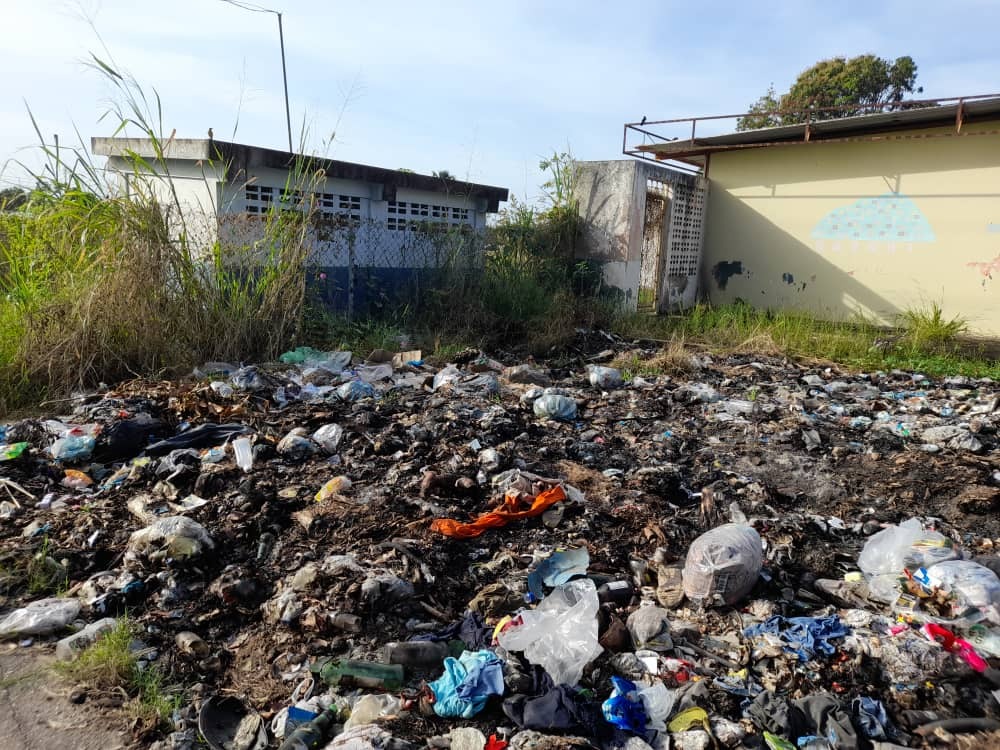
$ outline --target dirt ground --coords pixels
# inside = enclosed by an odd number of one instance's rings
[[[127,732],[127,719],[122,712],[111,708],[99,709],[93,705],[80,705],[70,702],[67,696],[72,688],[56,680],[50,669],[52,655],[45,648],[28,649],[0,649],[0,680],[3,709],[0,713],[0,747],[12,750],[109,750],[125,749],[132,741]]]
[[[301,402],[302,381],[277,368],[259,371],[266,384],[258,390],[222,397],[203,381],[130,383],[87,399],[66,422],[111,424],[144,412],[163,422],[156,437],[171,437],[185,424],[245,424],[256,446],[253,471],[242,473],[229,454],[218,463],[181,457],[166,467],[160,454],[121,483],[101,490],[101,475],[138,455],[147,441],[100,467],[78,464],[97,481],[85,492],[61,487],[66,469],[44,455],[53,437],[37,422],[9,426],[7,437],[30,441],[33,456],[1,465],[0,474],[40,499],[51,493],[49,506],[25,502],[0,524],[0,561],[6,571],[22,570],[38,552],[66,567],[70,593],[83,597],[85,621],[128,611],[159,655],[158,664],[191,700],[214,693],[240,696],[268,721],[285,706],[315,657],[380,658],[384,645],[458,621],[478,593],[493,586],[502,603],[481,610],[490,624],[523,604],[525,571],[544,554],[564,547],[587,547],[594,581],[627,580],[637,585],[634,601],[607,613],[624,619],[642,598],[655,598],[658,567],[682,563],[693,539],[724,522],[745,518],[765,541],[765,575],[741,605],[707,611],[686,602],[670,618],[684,624],[695,670],[710,682],[723,662],[745,666],[788,696],[830,692],[846,701],[864,695],[881,698],[898,725],[904,710],[931,710],[941,716],[1000,717],[988,684],[952,660],[941,673],[905,684],[894,682],[875,658],[847,654],[796,667],[772,658],[756,664],[739,630],[757,619],[756,601],[787,617],[836,612],[836,604],[817,596],[813,583],[853,572],[866,539],[885,525],[920,516],[970,556],[995,554],[1000,543],[1000,471],[994,415],[1000,388],[989,382],[920,380],[910,373],[854,374],[751,355],[696,362],[684,375],[635,378],[625,388],[599,389],[588,383],[585,366],[637,347],[596,334],[581,338],[576,354],[535,364],[528,373],[493,372],[489,359],[471,354],[457,362],[463,379],[433,391],[429,367],[396,370],[406,383],[375,382],[380,400]],[[119,720],[61,698],[43,682],[14,680],[4,688],[14,710],[0,713],[0,736],[24,738],[23,747],[118,747],[109,728]],[[430,529],[434,518],[471,519],[499,502],[494,477],[513,468],[574,486],[586,499],[562,503],[556,515],[520,520],[471,540],[450,539]],[[182,513],[206,529],[214,547],[188,560],[128,554],[130,535],[148,524],[132,509],[137,497],[157,516],[192,495],[206,503]],[[487,735],[511,723],[495,698],[472,722],[414,715],[384,724],[397,737],[421,742],[454,726],[479,726]],[[530,406],[530,378],[564,389],[578,404],[574,420],[541,420]],[[345,428],[339,447],[298,456],[277,450],[282,438],[299,426],[308,434],[330,422]],[[741,721],[740,697],[714,689],[703,703],[715,715]],[[608,696],[609,653],[588,670],[583,683],[602,699]],[[176,633],[193,630],[209,645],[210,655],[193,657],[174,646]],[[23,673],[37,658],[14,649],[0,659],[5,676]],[[36,597],[12,574],[2,604],[9,608]],[[351,478],[351,488],[317,504],[313,495],[338,474]],[[358,615],[363,626],[358,634],[334,626],[333,613]],[[408,673],[408,691],[440,673]],[[921,437],[942,426],[954,429],[931,445]],[[404,581],[411,587],[398,596],[386,577]],[[749,725],[748,747],[760,746],[760,735]],[[165,728],[135,738],[145,747]],[[916,748],[923,740],[908,732],[901,741]],[[871,604],[871,612],[891,616],[887,606]],[[86,725],[85,740],[65,741]],[[498,393],[481,378],[497,376]],[[520,361],[499,353],[506,366]],[[47,710],[35,711],[40,693]]]

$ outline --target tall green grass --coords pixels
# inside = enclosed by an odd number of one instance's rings
[[[847,321],[823,321],[804,311],[759,309],[746,304],[721,305],[698,304],[683,315],[659,317],[636,314],[620,316],[608,323],[609,327],[622,335],[672,343],[682,341],[687,345],[723,354],[740,353],[773,355],[835,363],[862,370],[913,369],[931,375],[962,375],[1000,378],[1000,365],[983,344],[961,338],[966,329],[964,320],[944,318],[939,305],[912,309],[901,315],[897,327],[888,329],[863,318]]]
[[[107,114],[118,122],[116,131],[147,138],[153,149],[153,158],[128,153],[128,191],[106,183],[103,171],[92,163],[83,148],[66,150],[40,142],[46,165],[32,174],[37,185],[15,209],[0,213],[0,412],[7,412],[67,391],[170,368],[187,368],[205,359],[256,360],[274,357],[299,334],[305,302],[305,266],[310,260],[316,210],[310,199],[291,210],[276,210],[236,230],[215,225],[214,205],[203,217],[182,210],[166,156],[171,139],[163,136],[158,98],[148,98],[134,80],[95,59],[95,66],[118,89],[120,100]],[[308,196],[317,177],[305,159],[290,172],[289,185]]]

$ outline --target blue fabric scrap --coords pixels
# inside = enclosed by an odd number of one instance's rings
[[[783,643],[785,652],[797,654],[799,660],[805,662],[815,657],[818,652],[828,655],[835,654],[836,648],[828,642],[833,639],[844,637],[850,633],[850,629],[835,615],[817,618],[809,617],[786,618],[779,615],[775,615],[763,622],[746,628],[743,633],[747,638],[768,634],[777,636]]]
[[[853,700],[852,706],[858,726],[868,738],[876,740],[888,740],[893,738],[897,733],[890,721],[884,704],[880,700],[869,697],[863,696]]]
[[[464,651],[459,659],[449,657],[444,660],[444,675],[428,685],[435,695],[434,711],[438,715],[444,717],[472,718],[482,710],[491,694],[502,695],[504,690],[502,661],[488,649],[475,652]]]

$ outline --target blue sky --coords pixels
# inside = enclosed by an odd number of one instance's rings
[[[927,97],[1000,92],[1000,4],[989,0],[858,2],[589,2],[509,1],[505,3],[263,0],[262,4],[283,12],[295,138],[305,124],[308,149],[341,159],[422,172],[445,169],[462,178],[509,187],[518,197],[537,198],[540,157],[568,146],[578,159],[620,159],[622,124],[627,121],[741,112],[772,82],[782,91],[801,70],[822,58],[871,52],[888,57],[911,54]],[[37,141],[23,104],[26,99],[45,134],[58,133],[63,143],[73,140],[74,123],[84,137],[110,134],[113,125],[97,121],[107,106],[109,86],[82,62],[105,45],[115,61],[163,98],[165,130],[181,137],[204,137],[211,126],[216,138],[280,148],[287,145],[275,16],[244,11],[217,0],[78,0],[4,0],[0,46],[6,74],[0,80],[0,166],[12,158],[38,163],[31,146]],[[9,163],[0,174],[0,185],[25,180]]]

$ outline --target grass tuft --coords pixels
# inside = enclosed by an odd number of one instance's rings
[[[65,678],[98,691],[123,691],[128,697],[125,710],[144,727],[153,728],[167,721],[175,709],[182,705],[182,697],[179,692],[167,686],[162,672],[155,666],[140,667],[138,657],[132,646],[138,633],[135,624],[127,618],[118,619],[115,627],[81,652],[74,661],[58,662],[52,667]]]
[[[766,356],[783,356],[800,360],[834,363],[858,370],[912,370],[935,376],[955,375],[1000,378],[1000,363],[981,346],[961,339],[968,327],[960,318],[947,319],[938,305],[905,313],[899,330],[889,330],[861,317],[848,321],[822,321],[802,311],[774,311],[738,304],[718,306],[699,304],[683,315],[661,317],[639,314],[621,316],[608,326],[625,337],[668,341],[678,338],[690,346],[699,346],[717,354],[746,354]]]

